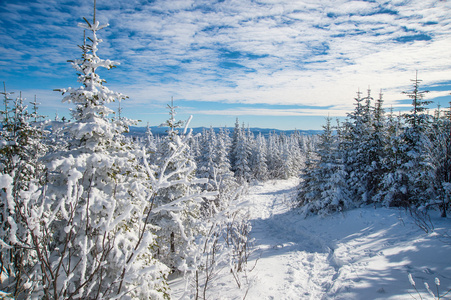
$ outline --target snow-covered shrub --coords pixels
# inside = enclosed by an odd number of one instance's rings
[[[43,132],[42,128],[30,124],[31,117],[23,103],[24,99],[20,96],[15,99],[13,107],[9,108],[9,94],[5,89],[4,96],[5,110],[1,111],[2,124],[0,135],[0,218],[2,225],[0,229],[0,256],[2,276],[4,280],[0,281],[0,289],[10,293],[14,297],[22,298],[28,291],[30,274],[37,261],[36,253],[30,248],[31,238],[29,230],[30,223],[27,219],[27,210],[33,202],[33,198],[39,197],[42,193],[42,184],[44,180],[44,165],[39,161],[46,149],[42,141]]]
[[[189,142],[192,138],[192,132],[188,131],[189,119],[186,123],[182,134],[178,130],[183,123],[175,120],[175,106],[169,105],[170,113],[170,119],[164,124],[169,127],[168,134],[157,147],[157,154],[152,165],[145,162],[153,193],[153,201],[156,207],[151,216],[151,222],[159,227],[156,232],[158,246],[156,250],[156,257],[168,266],[172,272],[182,272],[192,267],[192,254],[196,248],[196,236],[203,234],[201,227],[201,202],[210,200],[217,195],[217,191],[203,191],[198,187],[207,183],[208,179],[199,179],[195,178],[196,165],[189,151]]]
[[[233,195],[229,195],[227,198],[232,199],[228,206],[204,216],[203,222],[199,224],[203,229],[204,234],[198,236],[196,246],[193,250],[193,264],[185,273],[186,282],[185,291],[185,296],[197,299],[208,299],[208,290],[215,280],[226,274],[232,274],[237,284],[238,288],[242,288],[247,284],[243,280],[246,276],[249,268],[247,267],[248,258],[251,253],[251,242],[249,235],[251,228],[247,212],[242,210],[237,204],[241,199],[243,189],[234,190]]]

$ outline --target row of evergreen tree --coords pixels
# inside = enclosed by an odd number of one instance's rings
[[[426,106],[431,102],[423,99],[427,91],[420,91],[420,81],[417,76],[413,81],[413,90],[405,93],[412,101],[412,108],[408,113],[395,115],[392,110],[387,114],[384,109],[382,93],[375,101],[372,97],[370,89],[365,97],[359,92],[355,100],[355,110],[349,114],[345,122],[332,126],[330,117],[326,119],[323,132],[320,136],[316,151],[308,151],[305,167],[302,173],[297,199],[297,203],[305,214],[316,213],[328,213],[371,203],[389,206],[425,208],[433,207],[440,210],[444,217],[449,209],[449,202],[451,190],[451,120],[449,111],[442,111],[439,107],[432,116]]]
[[[211,129],[205,129],[199,134],[194,136],[189,142],[189,155],[196,164],[196,178],[205,178],[210,181],[203,187],[208,190],[217,189],[224,184],[230,185],[230,183],[243,185],[255,181],[261,182],[272,179],[286,179],[299,176],[299,172],[304,166],[306,149],[315,144],[317,137],[301,135],[298,131],[290,135],[271,133],[265,137],[261,132],[256,135],[248,128],[244,128],[244,124],[240,127],[238,118],[233,133],[227,128]],[[134,142],[139,143],[147,147],[149,151],[157,156],[161,155],[160,147],[164,140],[164,136],[154,136],[149,126],[144,138],[135,138]],[[168,126],[167,122],[161,126]]]
[[[308,136],[301,135],[297,132],[291,135],[270,133],[268,137],[263,136],[260,132],[256,137],[249,129],[245,129],[244,124],[241,128],[237,119],[233,133],[230,135],[227,129],[221,129],[218,135],[213,129],[205,130],[199,138],[193,142],[192,147],[198,166],[198,176],[208,178],[214,178],[214,166],[220,165],[230,169],[233,173],[235,178],[239,184],[254,181],[265,181],[269,179],[284,179],[299,175],[299,171],[303,165],[304,161],[305,144],[311,142],[312,138]]]

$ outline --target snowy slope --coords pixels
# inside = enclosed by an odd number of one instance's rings
[[[423,283],[428,282],[433,291],[437,294],[434,282],[436,276],[442,284],[439,288],[442,295],[451,288],[451,239],[446,234],[451,228],[450,219],[433,218],[436,231],[428,234],[421,230],[403,210],[366,207],[326,217],[312,217],[304,219],[294,211],[289,209],[288,203],[295,192],[297,180],[269,181],[252,187],[243,204],[249,209],[253,227],[251,235],[254,240],[254,248],[249,267],[254,269],[247,273],[247,283],[239,289],[231,276],[227,273],[215,280],[208,294],[210,299],[261,299],[421,299],[409,282],[408,276],[410,272],[423,299],[433,299],[427,293]],[[177,299],[177,290],[181,287],[181,282],[172,284],[174,290],[173,297]],[[450,293],[445,298],[451,298]]]

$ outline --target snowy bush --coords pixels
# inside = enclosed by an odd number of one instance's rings
[[[193,249],[193,263],[191,268],[186,269],[185,273],[186,283],[184,295],[189,298],[200,299],[208,299],[208,292],[213,283],[223,275],[228,274],[232,274],[238,288],[243,288],[246,284],[245,280],[248,270],[247,264],[249,255],[251,254],[251,241],[249,237],[251,227],[247,213],[238,206],[236,206],[241,199],[242,190],[235,190],[234,194],[229,196],[232,200],[226,208],[212,212],[204,218],[203,222],[199,224],[203,229],[204,234],[198,236],[196,243],[197,247]]]
[[[11,293],[13,297],[22,297],[30,287],[30,273],[38,260],[36,254],[30,246],[33,241],[29,231],[30,223],[27,218],[28,212],[35,199],[42,196],[42,191],[41,187],[44,180],[44,165],[39,161],[47,147],[42,143],[43,131],[41,127],[36,124],[34,126],[29,123],[31,117],[23,103],[21,95],[14,100],[13,107],[9,107],[9,94],[5,88],[4,97],[5,110],[0,112],[2,119],[2,128],[0,134],[0,217],[2,224],[0,228],[1,244],[0,253],[2,280],[0,284],[0,289]]]

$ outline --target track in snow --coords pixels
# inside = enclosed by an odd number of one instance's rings
[[[249,206],[252,223],[251,237],[254,241],[255,250],[252,259],[259,259],[252,275],[256,276],[254,285],[250,290],[248,299],[320,299],[330,291],[332,281],[337,274],[337,270],[333,265],[333,252],[320,237],[308,233],[306,229],[299,228],[295,231],[290,228],[295,213],[289,210],[288,202],[295,196],[297,183],[296,179],[287,181],[276,181],[252,187],[249,193]]]

